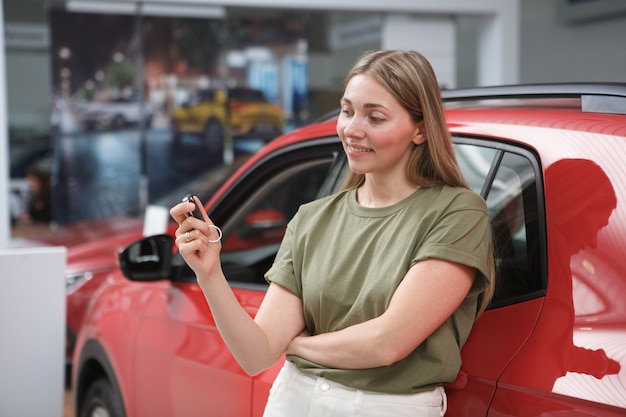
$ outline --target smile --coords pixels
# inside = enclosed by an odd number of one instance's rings
[[[352,153],[363,153],[372,152],[372,150],[368,148],[358,147],[353,146],[351,145],[347,145],[347,150]]]

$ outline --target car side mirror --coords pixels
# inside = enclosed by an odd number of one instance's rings
[[[118,259],[120,268],[125,277],[133,281],[155,281],[168,278],[171,272],[171,268],[174,240],[172,236],[165,234],[161,234],[144,238],[128,245],[120,251]]]

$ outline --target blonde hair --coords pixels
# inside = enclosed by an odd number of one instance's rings
[[[422,144],[413,146],[407,168],[407,177],[412,184],[425,187],[446,185],[456,187],[469,188],[458,165],[452,143],[451,136],[446,123],[441,95],[436,76],[428,60],[417,51],[384,50],[364,53],[348,73],[345,80],[346,85],[355,75],[366,75],[372,77],[392,95],[409,113],[414,121],[420,124],[420,131],[424,134],[425,140]],[[487,277],[487,285],[479,303],[478,314],[482,313],[493,296],[495,285],[495,271],[493,254],[491,251],[488,262],[490,271]],[[364,183],[366,176],[349,171],[342,185],[342,190],[358,187]]]

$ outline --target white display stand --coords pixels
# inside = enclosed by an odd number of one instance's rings
[[[66,301],[64,272],[66,260],[66,249],[62,247],[44,248],[0,249],[0,416],[41,417],[62,417],[64,412],[64,393]]]

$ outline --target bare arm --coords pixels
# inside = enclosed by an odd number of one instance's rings
[[[377,318],[337,331],[313,336],[300,336],[293,340],[289,346],[287,352],[301,357],[324,366],[348,369],[362,369],[389,365],[405,357],[424,341],[427,337],[447,320],[463,301],[472,285],[475,273],[474,269],[463,265],[436,259],[430,259],[415,264],[408,272],[394,294],[387,311]]]
[[[181,203],[171,209],[170,214],[179,224],[176,234],[176,242],[181,254],[190,267],[194,270],[222,337],[240,365],[249,375],[255,375],[273,365],[285,351],[290,341],[305,328],[301,299],[277,284],[270,285],[261,306],[254,319],[249,315],[236,299],[222,271],[219,256],[222,244],[207,242],[216,239],[216,231],[209,226],[211,222],[203,208],[200,208],[205,221],[186,217],[185,213],[194,209],[192,203]]]

